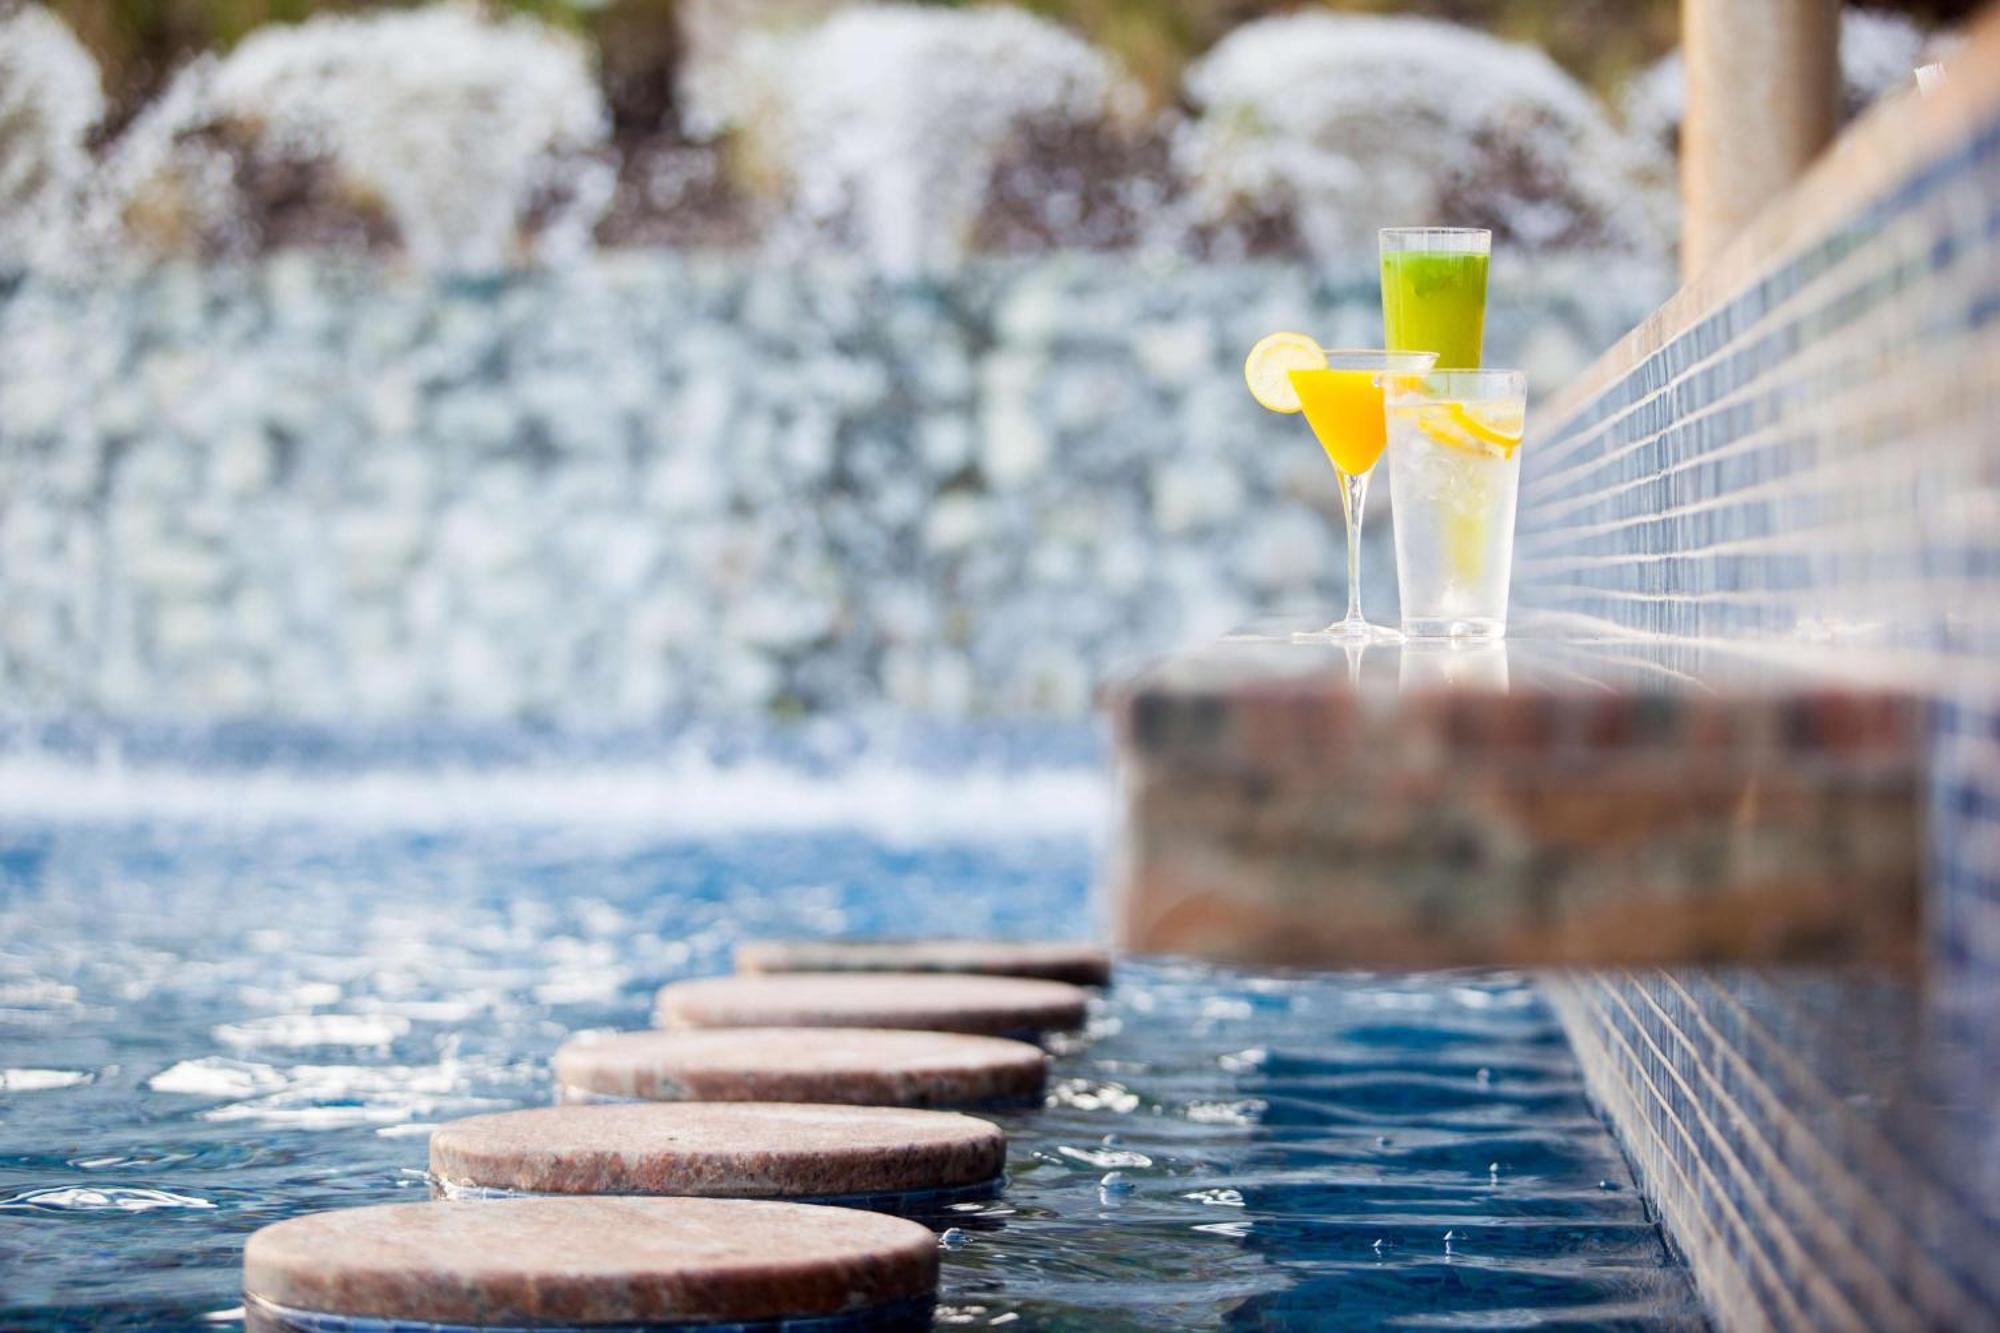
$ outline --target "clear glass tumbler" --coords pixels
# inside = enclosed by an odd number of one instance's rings
[[[1510,370],[1440,370],[1399,383],[1388,402],[1388,441],[1394,533],[1403,632],[1410,637],[1499,638],[1505,633],[1526,400],[1524,374]]]

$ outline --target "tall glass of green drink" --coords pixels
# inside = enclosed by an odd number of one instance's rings
[[[1491,232],[1481,228],[1393,228],[1380,231],[1381,284],[1387,349],[1398,351],[1434,351],[1437,369],[1480,369]]]

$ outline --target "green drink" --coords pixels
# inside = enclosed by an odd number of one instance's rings
[[[1390,350],[1435,352],[1438,369],[1478,369],[1481,361],[1490,231],[1472,229],[1416,228],[1381,231],[1381,285],[1387,346]]]

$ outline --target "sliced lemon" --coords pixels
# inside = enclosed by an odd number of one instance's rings
[[[1460,415],[1452,410],[1455,404],[1425,404],[1417,410],[1417,423],[1425,435],[1435,444],[1456,451],[1482,457],[1504,457],[1501,449],[1486,443],[1465,429]]]
[[[1520,445],[1525,430],[1525,410],[1510,404],[1492,407],[1476,412],[1462,402],[1451,402],[1447,407],[1454,423],[1468,435],[1509,455]]]
[[[1418,424],[1435,443],[1472,455],[1493,458],[1509,458],[1520,443],[1524,426],[1524,414],[1514,413],[1511,420],[1499,414],[1478,415],[1458,401],[1426,405],[1418,410]]]
[[[1324,370],[1327,366],[1326,355],[1318,343],[1308,335],[1286,332],[1269,334],[1257,342],[1246,359],[1244,374],[1250,392],[1260,405],[1273,412],[1294,413],[1301,411],[1301,402],[1288,376],[1295,370]]]

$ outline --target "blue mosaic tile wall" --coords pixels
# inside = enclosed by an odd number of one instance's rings
[[[2000,110],[1991,109],[1816,234],[1794,234],[1780,259],[1651,350],[1625,352],[1627,371],[1539,427],[1524,466],[1516,604],[1572,633],[1702,644],[1907,686],[1929,704],[1930,752],[1926,962],[1922,977],[1678,974],[1567,977],[1550,987],[1608,1112],[1725,1327],[2000,1329],[2000,1050],[2000,173]]]

